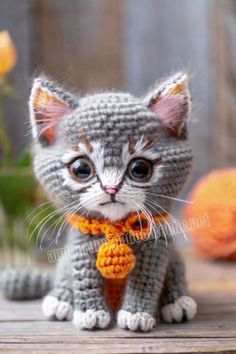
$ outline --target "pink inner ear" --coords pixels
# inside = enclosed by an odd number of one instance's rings
[[[160,98],[150,106],[151,111],[157,115],[157,117],[165,126],[170,127],[174,127],[180,123],[185,117],[185,113],[183,109],[184,103],[184,96],[182,95],[169,95],[162,98]]]
[[[59,104],[55,102],[56,103],[51,103],[49,102],[47,106],[43,107],[35,107],[35,111],[36,115],[38,113],[44,116],[45,122],[49,121],[53,121],[58,119],[63,116],[69,113],[71,110],[68,105]]]
[[[36,123],[38,127],[38,137],[42,135],[48,142],[48,143],[52,144],[54,142],[55,138],[55,126],[57,123],[58,119],[62,118],[66,114],[70,113],[71,110],[69,106],[53,102],[54,103],[49,103],[47,107],[35,107],[35,111]]]

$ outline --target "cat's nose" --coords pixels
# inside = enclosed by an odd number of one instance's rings
[[[113,186],[106,186],[105,188],[105,192],[109,194],[113,194],[117,193],[117,188]]]

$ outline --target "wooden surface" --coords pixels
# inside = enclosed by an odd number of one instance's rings
[[[75,330],[70,322],[46,322],[41,313],[40,301],[25,302],[23,303],[11,302],[1,299],[0,304],[0,352],[5,353],[81,353],[169,353],[236,353],[236,279],[235,264],[209,263],[194,259],[188,255],[187,259],[188,275],[191,292],[200,305],[197,317],[192,321],[187,323],[170,325],[166,324],[159,324],[155,331],[145,334],[129,332],[114,328],[108,330],[86,331]]]

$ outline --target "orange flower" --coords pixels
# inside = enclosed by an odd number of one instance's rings
[[[8,31],[1,31],[0,34],[0,78],[4,76],[12,70],[16,63],[17,55],[15,46],[11,39],[10,35],[9,35]]]

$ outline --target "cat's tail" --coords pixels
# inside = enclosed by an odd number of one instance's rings
[[[4,294],[6,298],[13,300],[24,300],[40,298],[47,294],[52,287],[52,274],[48,272],[25,269],[7,269],[0,272],[0,291]]]

